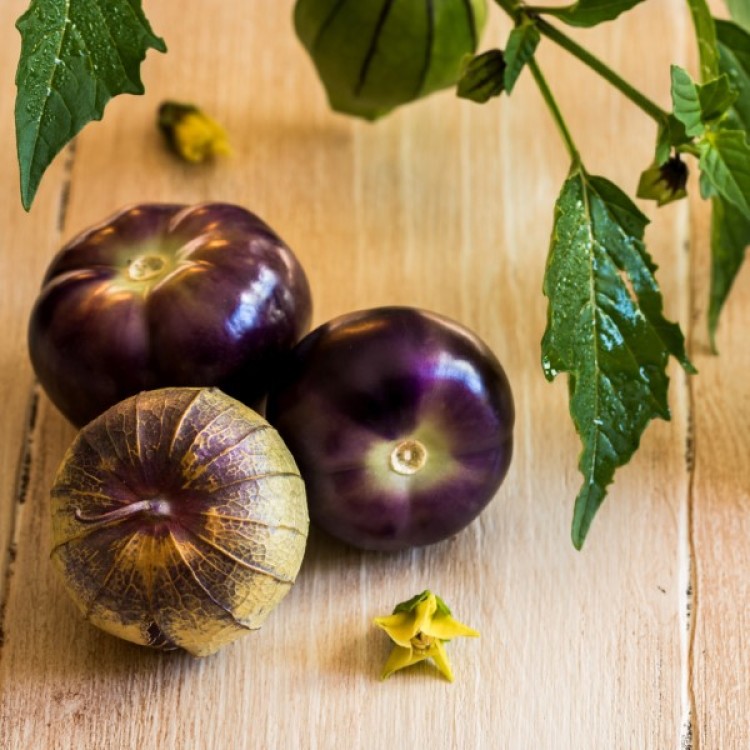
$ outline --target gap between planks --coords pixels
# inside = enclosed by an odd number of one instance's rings
[[[682,396],[686,411],[685,464],[688,477],[685,497],[679,508],[678,531],[678,554],[679,558],[678,597],[680,636],[681,714],[677,750],[699,750],[696,717],[694,655],[698,598],[695,553],[694,502],[694,487],[697,445],[695,431],[693,374],[681,371]],[[685,298],[681,317],[685,320],[686,349],[692,361],[696,360],[695,326],[703,317],[696,315],[694,279],[695,268],[690,216],[693,210],[701,210],[694,201],[685,206],[681,224],[685,233],[681,240],[683,251],[682,277]]]
[[[5,638],[5,616],[10,593],[18,546],[18,541],[21,525],[21,518],[27,501],[35,452],[39,442],[37,437],[40,390],[38,383],[34,380],[29,392],[21,451],[18,462],[10,515],[9,543],[5,551],[4,579],[0,588],[0,660],[2,655]]]
[[[18,540],[24,508],[28,495],[36,450],[39,444],[38,433],[40,422],[39,417],[40,395],[41,391],[38,381],[34,379],[29,390],[28,401],[20,452],[9,515],[8,547],[3,551],[4,561],[4,574],[0,583],[0,659],[2,659],[3,648],[5,640],[5,617],[10,594],[18,549]],[[76,139],[74,139],[63,152],[64,164],[58,200],[57,220],[55,228],[55,241],[59,245],[66,227],[73,172],[76,154]]]
[[[686,497],[680,507],[678,552],[679,556],[679,581],[678,585],[680,626],[681,680],[681,721],[678,750],[699,750],[697,742],[694,681],[694,654],[698,598],[695,559],[694,510],[695,441],[693,411],[694,397],[690,374],[685,373],[683,377],[687,400],[687,426],[685,459],[688,476]]]

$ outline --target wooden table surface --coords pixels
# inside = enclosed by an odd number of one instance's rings
[[[573,551],[569,535],[579,444],[570,422],[564,378],[550,386],[541,373],[539,344],[547,314],[541,286],[554,202],[569,166],[562,144],[528,73],[511,96],[480,107],[443,93],[406,108],[374,125],[332,114],[291,23],[292,0],[147,1],[146,12],[171,49],[166,56],[150,53],[144,65],[145,97],[121,97],[55,161],[28,216],[19,207],[13,133],[13,77],[20,44],[13,25],[27,2],[5,0],[0,7],[0,427],[1,748],[76,748],[487,748],[536,749],[746,748],[750,742],[750,479],[750,349],[744,344],[750,312],[750,272],[742,272],[721,325],[718,359],[708,352],[705,319],[709,215],[699,200],[655,211],[649,204],[648,246],[659,264],[667,311],[686,331],[700,376],[688,379],[673,363],[670,401],[674,419],[649,426],[636,459],[620,473],[581,553]],[[221,199],[245,205],[263,216],[293,247],[310,275],[317,323],[354,308],[407,303],[444,313],[475,329],[494,349],[512,381],[517,411],[516,452],[509,476],[492,504],[466,531],[440,545],[401,554],[361,553],[313,534],[297,585],[261,630],[205,660],[150,651],[106,636],[86,623],[68,598],[49,561],[48,495],[52,477],[74,432],[35,384],[25,344],[27,318],[45,267],[64,240],[123,205],[144,200],[193,202]],[[575,61],[544,43],[540,58],[592,173],[602,173],[634,194],[638,169],[649,162],[654,136],[653,123]],[[575,35],[665,107],[669,100],[669,63],[695,64],[690,20],[682,0],[649,0],[618,22]],[[381,683],[377,676],[390,647],[371,619],[429,586],[483,636],[449,645],[457,682],[449,685],[423,664]],[[154,124],[155,110],[164,98],[195,101],[226,124],[235,155],[203,169],[182,165],[165,152]],[[483,46],[501,45],[509,25],[494,5]]]

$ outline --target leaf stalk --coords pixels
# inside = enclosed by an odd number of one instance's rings
[[[543,19],[537,18],[536,23],[540,33],[573,55],[612,85],[650,117],[659,124],[665,123],[668,118],[668,113],[624,79],[602,61],[565,34]]]
[[[495,0],[496,4],[500,6],[503,10],[515,20],[518,13],[522,8],[521,0]]]
[[[581,164],[580,154],[575,144],[565,121],[554,97],[534,57],[528,61],[528,66],[533,76],[545,102],[551,113],[565,144],[571,159],[574,165]]]

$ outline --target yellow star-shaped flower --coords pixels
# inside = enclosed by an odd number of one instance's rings
[[[445,643],[451,639],[460,636],[479,637],[479,632],[455,620],[444,601],[429,590],[425,591],[407,601],[397,605],[391,615],[375,618],[374,623],[386,632],[394,642],[394,647],[385,665],[381,679],[385,679],[398,670],[428,659],[432,659],[440,672],[452,683],[454,677],[445,651]]]

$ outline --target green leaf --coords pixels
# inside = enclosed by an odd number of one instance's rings
[[[525,19],[511,31],[504,54],[506,66],[504,74],[504,82],[505,90],[510,94],[524,66],[533,56],[540,41],[540,34],[535,23],[529,19]]]
[[[149,47],[166,52],[164,41],[154,35],[142,11],[139,0],[33,0],[30,7],[18,20],[17,27],[22,37],[21,54],[16,76],[17,94],[15,110],[17,145],[21,182],[21,195],[24,208],[29,209],[43,174],[56,155],[89,121],[101,119],[105,105],[111,97],[121,93],[140,94],[144,91],[139,69]]]
[[[750,219],[735,205],[719,197],[713,197],[711,244],[711,281],[709,298],[708,325],[712,348],[716,351],[715,338],[720,316],[738,272],[746,256],[746,249],[750,242]],[[733,110],[727,122],[738,129],[750,130],[750,34],[736,24],[726,21],[716,20],[716,29],[719,42],[720,67],[730,78],[739,95],[733,106]],[[706,186],[707,177],[702,176],[703,194],[716,194],[712,186]],[[750,4],[746,6],[750,17]]]
[[[506,66],[503,52],[497,48],[483,53],[471,59],[458,83],[457,92],[458,97],[468,99],[478,103],[484,103],[493,97],[500,95],[504,89],[504,75]]]
[[[633,8],[644,0],[580,0],[574,4],[560,8],[545,8],[544,13],[558,18],[569,25],[581,27],[591,27],[617,18],[620,14]]]
[[[738,99],[738,92],[731,87],[729,77],[725,72],[717,78],[697,86],[703,122],[707,125],[718,123]]]
[[[602,177],[591,177],[578,167],[567,179],[557,202],[554,227],[543,290],[548,298],[548,323],[542,343],[544,372],[551,381],[560,371],[569,373],[570,411],[583,445],[579,466],[585,480],[576,500],[572,531],[573,545],[580,548],[617,468],[628,462],[637,448],[644,429],[653,418],[670,419],[667,397],[668,380],[666,368],[670,354],[677,357],[687,371],[694,371],[685,354],[684,338],[678,326],[663,318],[661,293],[654,275],[656,268],[642,241],[647,219],[621,190]]]
[[[714,132],[708,132],[698,144],[700,151],[700,159],[699,163],[702,175],[715,193],[738,208],[750,220],[750,146],[744,131],[718,130]]]
[[[686,134],[691,137],[703,134],[706,126],[712,125],[722,120],[738,97],[738,93],[731,88],[728,75],[724,74],[703,84],[695,84],[687,72],[678,66],[673,65],[671,69],[672,85],[671,90],[675,117],[684,124]]]
[[[730,14],[737,23],[749,30],[750,30],[750,3],[746,0],[725,0],[729,9]]]
[[[662,165],[668,161],[673,147],[677,147],[690,142],[691,138],[686,133],[684,124],[677,119],[673,114],[669,114],[666,125],[660,126],[658,132],[655,159],[657,165]]]
[[[719,57],[715,24],[706,0],[687,0],[696,34],[701,68],[701,77],[704,81],[719,77]]]
[[[741,125],[746,131],[750,131],[750,33],[731,22],[717,20],[715,23],[719,47],[721,71],[727,74],[733,86],[738,93],[738,97],[733,105],[735,115],[739,118]]]
[[[705,173],[701,173],[699,177],[699,188],[701,197],[706,201],[718,196],[718,193],[708,179],[707,175]]]
[[[738,272],[744,260],[747,247],[750,246],[750,220],[738,208],[720,198],[713,198],[711,242],[711,279],[708,318],[709,332],[712,346],[716,352],[715,337],[721,312]]]
[[[674,115],[685,127],[686,134],[690,136],[701,135],[704,130],[701,114],[701,105],[697,87],[688,73],[679,66],[671,65],[671,93],[673,105]]]

